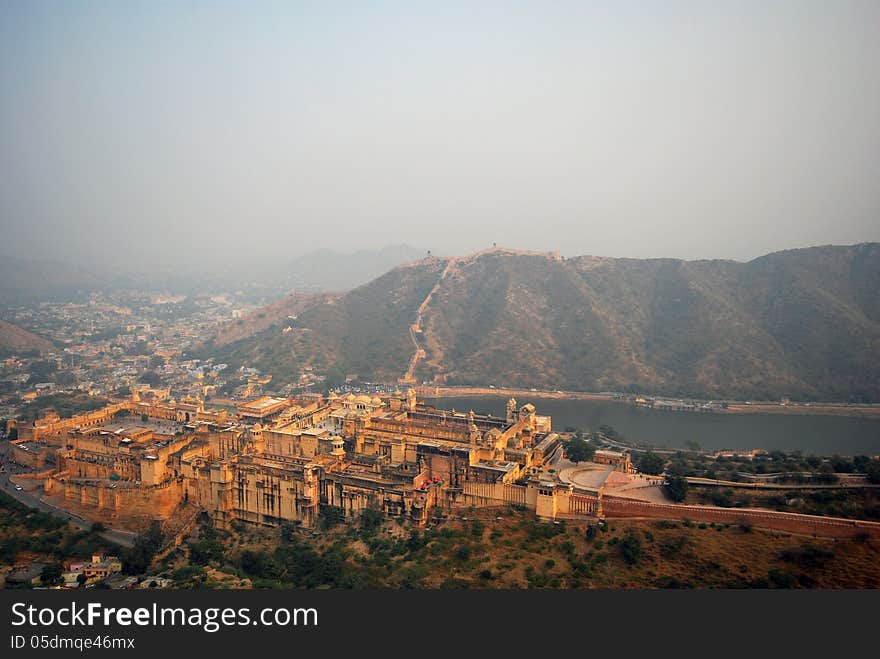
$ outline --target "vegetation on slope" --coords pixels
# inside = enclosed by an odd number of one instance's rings
[[[234,341],[213,350],[207,345],[200,354],[211,354],[234,367],[246,363],[274,376],[281,382],[294,382],[304,367],[311,367],[322,374],[332,367],[364,379],[393,381],[404,372],[413,350],[409,329],[416,316],[417,309],[433,286],[445,263],[438,259],[427,259],[415,265],[397,268],[368,284],[339,297],[325,297],[301,310],[295,321],[287,318],[287,314],[276,315],[272,323],[251,337]]]
[[[669,521],[544,522],[514,506],[465,512],[467,517],[433,521],[428,529],[418,529],[407,523],[383,519],[381,513],[368,511],[353,525],[337,524],[317,535],[289,526],[273,533],[242,527],[230,532],[203,528],[200,537],[170,555],[159,569],[166,574],[189,576],[209,570],[235,577],[236,588],[248,581],[258,588],[665,588],[804,588],[880,587],[877,543],[863,538],[833,541],[758,530],[745,525],[723,525]],[[222,583],[200,581],[195,585],[223,587]]]
[[[36,559],[52,561],[74,558],[88,558],[94,553],[110,552],[119,553],[119,547],[100,537],[97,533],[100,527],[87,531],[80,530],[50,514],[27,507],[6,494],[0,491],[0,564],[11,565],[21,561]]]
[[[494,252],[456,260],[423,314],[421,343],[428,353],[415,374],[419,380],[440,380],[448,383],[597,391],[635,391],[702,398],[880,401],[880,244],[870,243],[845,247],[823,247],[775,253],[749,262],[612,259],[592,257],[558,260],[544,256]],[[414,266],[395,269],[372,283],[333,300],[306,308],[285,335],[286,317],[277,317],[267,329],[223,347],[213,353],[228,362],[245,362],[270,371],[286,382],[294,380],[299,368],[309,364],[321,372],[335,365],[364,379],[393,381],[403,373],[414,349],[407,332],[419,306],[447,262],[429,258]]]

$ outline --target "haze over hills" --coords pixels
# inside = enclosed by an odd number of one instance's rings
[[[417,260],[425,256],[425,251],[406,245],[393,245],[374,250],[358,250],[350,254],[341,253],[326,249],[313,252],[301,257],[295,261],[291,270],[291,276],[304,283],[303,290],[319,292],[330,291],[346,291],[373,280],[399,265]]]
[[[417,260],[425,256],[425,251],[406,245],[390,245],[375,250],[363,249],[350,253],[344,253],[329,249],[319,249],[301,256],[280,267],[274,266],[261,273],[260,278],[269,285],[281,291],[295,290],[310,293],[334,291],[339,292],[346,291],[371,281],[399,265]]]
[[[22,305],[45,301],[82,301],[92,292],[131,289],[151,291],[167,291],[180,294],[211,293],[237,290],[253,299],[272,299],[281,297],[293,290],[311,293],[329,291],[343,292],[369,282],[394,267],[424,257],[425,251],[406,245],[393,245],[375,249],[362,249],[349,254],[326,249],[317,250],[283,262],[278,258],[249,260],[246,254],[236,257],[235,267],[220,266],[209,268],[183,262],[170,266],[161,258],[149,269],[118,262],[87,260],[81,263],[59,260],[47,260],[5,255],[0,258],[0,305]]]
[[[49,341],[20,327],[2,320],[0,320],[0,355],[9,352],[20,354],[28,351],[35,350],[43,354],[55,351],[55,346]]]
[[[0,304],[25,304],[37,301],[61,301],[76,300],[101,287],[102,279],[89,269],[69,263],[52,260],[34,259],[19,256],[3,255],[0,259]]]
[[[344,295],[299,300],[295,322],[281,309],[269,307],[213,338],[201,354],[256,366],[285,382],[294,380],[303,367],[355,375],[364,380],[394,382],[405,373],[415,348],[409,329],[423,307],[416,337],[425,354],[415,363],[415,379],[460,384],[498,385],[591,391],[638,391],[709,398],[771,399],[880,400],[880,243],[866,243],[849,246],[827,246],[776,252],[748,262],[619,259],[588,256],[563,259],[553,255],[494,250],[460,258],[429,258],[392,271]]]

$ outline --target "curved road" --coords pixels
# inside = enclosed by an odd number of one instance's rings
[[[9,479],[14,475],[5,470],[0,473],[0,490],[27,506],[53,515],[69,523],[82,530],[89,531],[92,527],[92,522],[75,514],[51,505],[26,490],[17,490],[15,484]],[[109,529],[98,534],[109,541],[129,548],[133,546],[137,537],[137,533],[116,529]]]

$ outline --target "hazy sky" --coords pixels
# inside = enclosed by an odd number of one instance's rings
[[[444,254],[469,252],[491,244],[613,256],[745,259],[786,247],[880,240],[880,1],[860,2],[671,2],[252,2],[0,2],[0,251],[138,263],[148,260],[229,263],[261,256],[296,255],[321,246],[347,251],[403,242]]]

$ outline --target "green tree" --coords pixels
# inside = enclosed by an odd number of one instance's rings
[[[643,550],[641,541],[634,530],[630,529],[626,535],[618,542],[618,547],[622,557],[627,565],[637,565],[643,554]]]
[[[76,384],[76,378],[72,372],[66,371],[58,372],[55,377],[55,383],[60,386],[70,386]]]
[[[205,565],[213,561],[220,561],[224,558],[225,552],[225,546],[215,537],[211,536],[206,538],[201,539],[197,542],[189,545],[190,553],[190,562],[195,565]]]
[[[122,553],[123,571],[128,574],[141,574],[149,568],[155,555],[162,546],[164,539],[160,524],[154,521],[147,532],[138,537],[133,547]]]
[[[281,567],[275,559],[270,555],[263,551],[255,551],[247,550],[242,553],[239,562],[241,569],[251,576],[266,579],[278,579],[281,574]]]
[[[34,382],[40,382],[45,381],[50,378],[48,377],[57,371],[57,363],[50,360],[45,360],[41,361],[34,361],[29,365],[30,380]]]
[[[40,577],[41,582],[45,585],[56,585],[61,583],[61,576],[63,572],[63,566],[59,563],[49,563],[42,569]]]
[[[822,459],[818,456],[810,455],[805,458],[805,461],[809,467],[813,469],[817,469],[822,463]]]
[[[665,460],[651,451],[648,451],[638,456],[636,463],[636,467],[640,472],[651,475],[658,475],[662,473],[665,465]]]
[[[147,371],[139,377],[139,382],[146,384],[152,387],[158,387],[162,385],[162,380],[158,373],[154,371]]]
[[[867,476],[867,480],[871,483],[880,483],[880,460],[872,459],[866,466],[864,470]]]
[[[343,508],[337,506],[327,505],[321,507],[321,521],[322,525],[326,530],[345,521],[345,513]]]
[[[343,368],[337,364],[327,369],[324,383],[325,389],[330,390],[341,386],[345,384],[346,374]]]
[[[715,489],[711,496],[711,500],[712,504],[721,507],[733,507],[733,491],[730,489]]]
[[[817,480],[822,483],[828,484],[837,482],[839,479],[834,472],[833,466],[829,463],[823,463],[819,468],[817,474]]]
[[[360,524],[363,531],[366,536],[371,536],[375,534],[383,523],[385,518],[384,513],[380,510],[372,508],[365,508],[360,515]]]
[[[676,502],[681,502],[685,500],[688,490],[688,483],[686,478],[681,476],[669,476],[666,480],[665,486],[666,492],[671,499]]]
[[[566,457],[573,462],[578,463],[592,460],[596,449],[594,445],[578,437],[574,437],[563,442]]]

